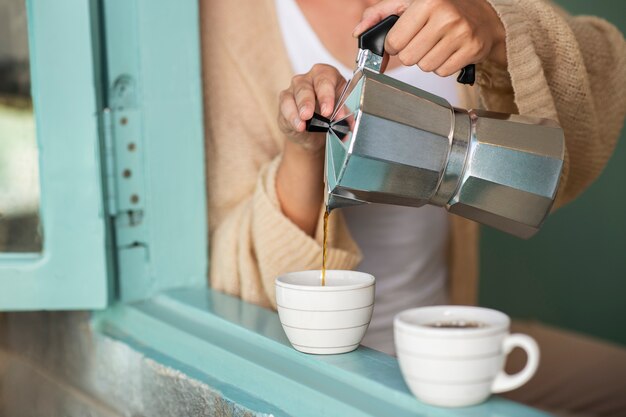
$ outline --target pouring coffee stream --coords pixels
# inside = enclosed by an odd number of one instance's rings
[[[396,15],[391,15],[363,33],[358,37],[359,49],[356,61],[357,65],[354,75],[366,68],[378,72],[380,72],[385,52],[384,45],[387,34],[400,17]],[[306,123],[306,130],[312,132],[330,132],[341,141],[350,134],[353,127],[348,121],[348,117],[337,117],[344,116],[340,113],[341,107],[337,106],[330,119],[315,113]],[[330,212],[334,208],[329,199],[330,192],[327,186],[325,197],[324,227],[321,281],[321,285],[325,286],[325,278],[327,255],[328,225]],[[475,66],[471,64],[462,69],[456,81],[461,83],[473,85],[475,78]],[[349,83],[340,96],[345,97],[350,85]],[[325,174],[325,184],[328,185],[327,176]],[[328,174],[328,165],[325,173]]]
[[[323,246],[322,261],[321,284],[323,286],[325,286],[326,267],[327,255],[327,249],[328,227],[328,223],[330,212],[327,208],[324,213],[323,238]]]
[[[360,36],[356,67],[353,76],[341,94],[333,113],[328,119],[316,114],[307,123],[307,131],[326,132],[325,193],[326,212],[345,206],[378,203],[418,207],[428,204],[445,207],[450,212],[523,238],[529,238],[538,231],[550,210],[555,198],[563,165],[565,147],[563,131],[553,120],[452,107],[445,99],[381,74],[385,37],[399,17],[390,16]],[[474,84],[475,65],[467,65],[456,80],[461,83]]]

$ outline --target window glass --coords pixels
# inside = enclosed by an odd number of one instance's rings
[[[42,247],[42,239],[39,215],[39,182],[38,157],[33,109],[31,94],[26,6],[24,0],[0,0],[0,252],[40,252]]]

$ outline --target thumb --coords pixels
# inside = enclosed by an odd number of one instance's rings
[[[375,5],[367,8],[364,12],[361,20],[353,30],[353,37],[357,37],[368,29],[375,25],[390,15],[395,14],[400,15],[407,9],[411,2],[410,0],[383,0]]]

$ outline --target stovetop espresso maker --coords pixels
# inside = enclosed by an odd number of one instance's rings
[[[450,212],[523,238],[528,238],[537,232],[550,210],[555,198],[563,165],[565,144],[563,131],[555,121],[524,116],[455,108],[442,98],[389,77],[380,73],[384,54],[384,39],[398,17],[390,16],[360,36],[357,64],[353,77],[341,95],[330,120],[316,114],[307,124],[308,131],[326,131],[325,202],[328,211],[341,207],[369,203],[379,203],[417,207],[428,204],[446,207]],[[461,72],[458,82],[474,83],[474,68],[472,64]]]

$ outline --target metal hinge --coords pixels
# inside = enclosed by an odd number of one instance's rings
[[[105,161],[107,187],[106,203],[109,216],[113,217],[116,231],[116,247],[123,248],[146,246],[147,240],[144,222],[145,212],[145,186],[143,156],[144,152],[142,139],[140,111],[136,106],[134,84],[129,76],[121,76],[114,82],[110,97],[110,107],[103,110],[104,155]]]

